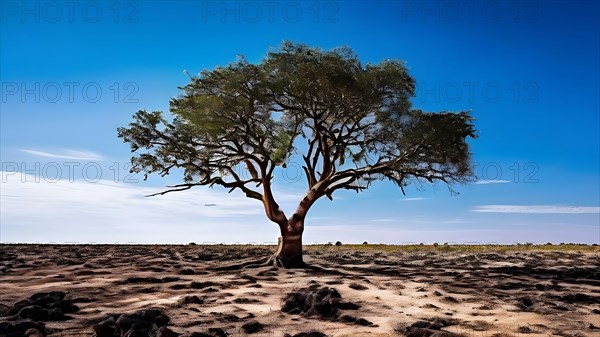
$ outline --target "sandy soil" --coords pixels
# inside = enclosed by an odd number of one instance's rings
[[[94,336],[92,326],[107,317],[149,308],[159,308],[170,318],[169,327],[179,334],[207,331],[211,327],[221,328],[234,337],[246,335],[242,325],[256,320],[265,327],[252,336],[280,336],[316,330],[330,336],[403,336],[404,328],[420,320],[444,320],[443,330],[469,336],[600,336],[600,251],[589,253],[549,251],[492,251],[443,253],[417,252],[389,253],[338,248],[311,249],[304,258],[308,263],[322,266],[322,270],[278,270],[267,267],[217,272],[216,267],[271,255],[272,248],[245,246],[186,246],[85,245],[71,246],[49,245],[0,245],[0,317],[16,303],[39,292],[62,291],[80,310],[69,314],[67,321],[45,322],[50,336]],[[373,322],[370,327],[339,320],[332,321],[314,316],[288,314],[280,311],[287,293],[311,286],[315,288],[326,287],[336,288],[344,300],[361,306],[358,310],[342,310],[343,314]],[[203,303],[184,303],[195,294]]]

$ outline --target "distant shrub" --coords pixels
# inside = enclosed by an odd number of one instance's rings
[[[197,244],[194,242],[190,242],[189,245],[194,246]]]
[[[434,247],[438,247],[439,245],[436,241],[433,245]]]
[[[369,242],[365,241],[364,240],[363,245],[368,245],[368,243]]]
[[[335,244],[335,246],[340,246],[343,244],[339,241],[338,240]]]
[[[547,243],[545,244],[549,246],[550,246],[553,244],[549,242]]]

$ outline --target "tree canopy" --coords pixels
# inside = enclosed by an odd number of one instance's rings
[[[355,53],[347,47],[326,51],[286,41],[257,64],[252,64],[242,57],[227,66],[203,71],[182,89],[182,94],[170,102],[170,117],[165,117],[161,111],[138,111],[128,128],[119,128],[118,134],[136,154],[132,159],[133,172],[157,173],[164,176],[174,169],[183,169],[184,182],[160,193],[183,190],[202,185],[220,185],[231,190],[241,190],[247,197],[263,201],[267,217],[280,225],[288,220],[276,202],[271,189],[274,169],[285,166],[293,157],[301,160],[308,189],[295,214],[303,218],[312,204],[323,195],[330,198],[338,189],[364,190],[376,179],[389,179],[402,189],[413,180],[438,181],[449,183],[467,181],[471,176],[470,154],[467,139],[476,137],[472,118],[469,111],[431,113],[412,108],[411,99],[415,94],[415,81],[409,74],[403,61],[386,60],[376,64],[362,64]],[[250,173],[246,176],[239,173],[242,167]]]

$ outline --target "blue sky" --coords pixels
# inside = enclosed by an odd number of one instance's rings
[[[217,189],[202,189],[155,198],[142,197],[180,180],[181,176],[151,177],[147,182],[126,172],[130,149],[116,137],[116,128],[127,124],[137,109],[168,111],[168,102],[188,80],[184,70],[192,74],[231,62],[241,53],[254,63],[286,39],[325,49],[346,45],[354,49],[364,63],[376,63],[386,59],[403,59],[418,83],[414,106],[429,111],[470,109],[475,117],[479,138],[471,142],[478,183],[452,187],[461,194],[455,196],[443,185],[410,186],[406,197],[389,183],[379,182],[365,193],[339,192],[334,201],[320,200],[308,214],[305,243],[336,241],[397,243],[418,242],[539,242],[600,242],[599,4],[593,1],[502,2],[498,1],[450,2],[394,1],[211,2],[205,1],[80,2],[72,7],[62,2],[2,2],[0,10],[0,69],[1,85],[0,144],[2,168],[0,242],[275,242],[279,230],[263,216],[260,203]],[[292,165],[275,177],[278,200],[289,213],[306,189]]]

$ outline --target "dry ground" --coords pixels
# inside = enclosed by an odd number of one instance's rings
[[[423,319],[441,318],[451,325],[442,329],[471,336],[600,336],[600,248],[589,246],[501,246],[454,247],[450,246],[376,246],[372,245],[307,247],[305,261],[325,268],[321,270],[274,270],[268,267],[242,270],[218,271],[214,267],[268,256],[275,248],[262,246],[138,245],[0,245],[0,316],[17,302],[39,292],[62,291],[81,309],[65,321],[45,323],[51,336],[93,336],[92,325],[112,314],[126,313],[146,308],[159,308],[171,318],[170,328],[179,333],[205,331],[210,327],[221,327],[233,336],[244,336],[242,324],[255,320],[265,325],[264,330],[252,336],[280,336],[318,329],[329,336],[403,336],[397,330]],[[346,312],[372,322],[373,327],[284,313],[280,310],[286,293],[315,284],[335,288],[344,300],[360,305],[359,309]],[[184,303],[184,297],[197,295],[202,303]]]

